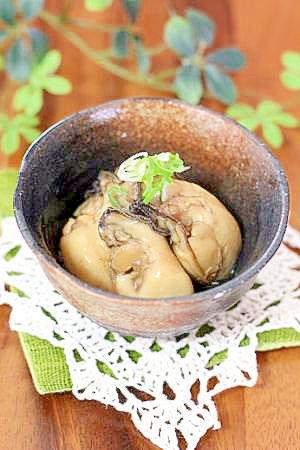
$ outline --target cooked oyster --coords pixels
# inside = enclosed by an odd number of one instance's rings
[[[169,246],[167,239],[152,230],[150,226],[128,215],[109,208],[101,219],[99,225],[99,233],[110,249],[110,256],[109,267],[115,291],[123,295],[144,297],[168,297],[192,294],[194,290],[190,277],[184,270]]]
[[[96,287],[100,287],[107,290],[113,290],[113,285],[108,266],[110,251],[105,242],[99,236],[97,214],[101,208],[103,203],[103,199],[101,195],[95,195],[84,202],[74,213],[75,218],[70,218],[63,229],[63,234],[60,241],[60,247],[64,262],[65,267],[72,273],[82,280]]]
[[[239,227],[234,217],[216,197],[198,185],[183,180],[174,180],[166,189],[164,202],[156,198],[152,204],[156,210],[159,217],[159,223],[161,227],[169,231],[172,248],[178,259],[189,274],[195,279],[202,283],[207,284],[214,280],[221,280],[229,276],[241,249],[241,235]]]

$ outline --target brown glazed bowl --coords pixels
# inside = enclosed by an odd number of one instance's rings
[[[185,332],[206,321],[215,314],[225,310],[235,303],[253,284],[258,273],[272,256],[280,244],[286,227],[288,214],[288,187],[284,172],[275,158],[255,136],[233,121],[207,109],[188,105],[179,101],[159,98],[129,98],[104,104],[76,113],[56,124],[46,131],[31,146],[23,159],[15,195],[15,211],[19,228],[52,284],[65,298],[81,312],[103,326],[122,333],[149,336],[162,336]],[[156,298],[145,299],[122,296],[89,286],[68,272],[60,265],[57,255],[62,226],[83,198],[84,193],[96,179],[99,169],[114,169],[124,159],[141,150],[146,150],[150,153],[164,151],[178,152],[187,165],[193,166],[193,172],[189,179],[199,183],[217,196],[232,212],[240,223],[243,236],[243,246],[234,277],[218,286],[189,296],[163,299]]]

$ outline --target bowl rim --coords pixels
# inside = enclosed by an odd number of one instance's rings
[[[264,143],[245,127],[234,120],[220,113],[199,105],[195,106],[177,99],[155,96],[135,96],[114,100],[93,106],[73,113],[65,117],[48,128],[30,145],[23,158],[19,171],[14,197],[14,208],[17,224],[24,239],[29,247],[44,264],[50,265],[55,272],[62,275],[79,288],[87,290],[93,295],[106,296],[112,301],[126,303],[152,304],[192,302],[196,301],[215,300],[229,294],[241,285],[254,280],[256,276],[272,257],[282,242],[288,221],[289,205],[289,188],[286,175],[278,160]],[[51,256],[36,242],[28,228],[23,210],[22,197],[23,174],[29,163],[29,159],[39,143],[56,128],[73,120],[79,115],[91,114],[112,107],[120,107],[133,102],[148,102],[170,103],[185,108],[201,110],[212,117],[234,125],[242,130],[245,136],[257,146],[270,158],[278,175],[280,190],[281,216],[277,231],[264,254],[259,257],[250,267],[243,272],[215,287],[188,295],[163,298],[144,298],[122,295],[91,286],[68,271]]]

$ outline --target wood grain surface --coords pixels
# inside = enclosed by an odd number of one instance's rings
[[[136,430],[127,414],[119,413],[96,402],[79,402],[68,393],[41,397],[34,390],[17,336],[8,329],[9,308],[0,307],[0,450],[152,450],[157,449]],[[278,76],[280,68],[279,58],[282,51],[288,49],[300,50],[300,3],[293,0],[191,0],[145,0],[139,25],[145,30],[146,42],[152,46],[159,42],[163,24],[168,14],[167,5],[171,3],[179,12],[187,5],[201,8],[211,14],[218,24],[217,46],[231,44],[237,45],[245,51],[248,57],[248,67],[236,76],[241,91],[251,91],[272,98],[289,101],[295,96],[281,88]],[[259,354],[259,380],[255,388],[236,388],[220,394],[216,399],[222,425],[221,430],[208,432],[196,449],[205,450],[300,450],[300,347]],[[133,95],[158,95],[155,91],[125,82],[101,70],[75,49],[61,36],[49,29],[52,45],[61,49],[64,56],[61,72],[72,80],[74,90],[71,95],[61,98],[47,97],[42,119],[43,128],[74,111],[110,99]],[[287,172],[290,184],[292,202],[291,223],[300,230],[300,132],[291,130],[286,133],[286,145],[277,154]],[[112,9],[98,16],[103,21],[118,22],[123,19],[123,14],[117,3]],[[102,36],[89,31],[85,35],[91,44],[100,48],[106,44]],[[0,154],[0,166],[17,165],[22,155],[21,151],[10,159]],[[173,61],[172,55],[166,55],[155,63],[156,67],[169,67]],[[75,14],[82,15],[82,1],[73,1]],[[54,11],[59,9],[60,0],[47,0],[47,4]],[[291,110],[300,116],[300,102]]]

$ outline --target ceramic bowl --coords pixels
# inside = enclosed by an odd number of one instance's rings
[[[288,186],[284,173],[277,160],[253,134],[230,119],[202,107],[195,107],[176,100],[157,98],[128,98],[107,103],[74,114],[64,119],[47,130],[31,145],[22,162],[15,197],[15,213],[20,230],[54,287],[73,305],[81,312],[106,328],[128,334],[148,336],[162,336],[185,332],[205,322],[215,314],[224,311],[238,301],[253,284],[258,273],[269,260],[281,243],[287,222],[288,212]],[[83,282],[64,269],[58,260],[58,245],[63,225],[74,210],[83,200],[84,193],[95,179],[100,169],[114,169],[124,159],[141,150],[146,150],[150,153],[164,151],[178,152],[185,162],[193,168],[189,180],[197,182],[217,196],[229,209],[239,221],[243,236],[243,245],[234,277],[218,286],[189,296],[161,299],[157,298],[145,299],[122,296],[93,287]]]

